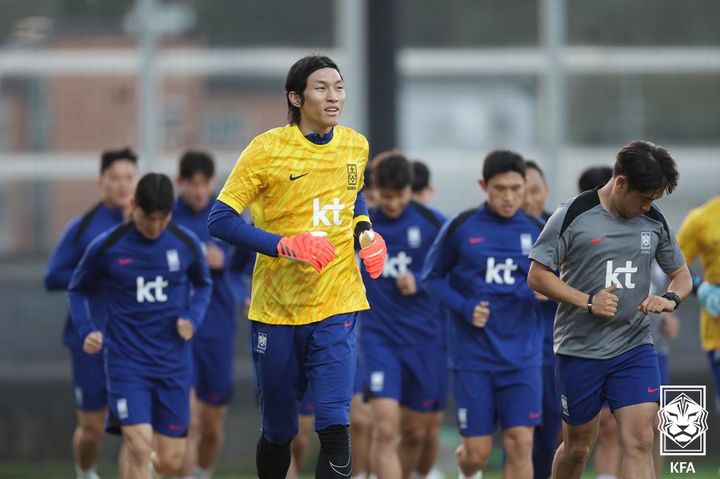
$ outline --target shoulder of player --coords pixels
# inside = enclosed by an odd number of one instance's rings
[[[445,224],[445,228],[447,228],[446,235],[447,238],[450,238],[469,220],[475,216],[482,210],[479,206],[475,208],[469,209],[462,212],[452,218]]]
[[[408,207],[414,211],[423,219],[438,230],[442,227],[445,222],[444,216],[438,211],[432,208],[422,204],[413,200],[410,202]]]
[[[544,227],[546,222],[544,219],[536,217],[525,212],[520,209],[520,213],[519,217],[521,221],[527,224],[530,224],[536,228],[537,228],[538,232],[542,231]]]
[[[167,228],[170,233],[174,237],[187,247],[192,253],[202,257],[201,243],[199,237],[192,231],[188,228],[173,221],[169,223]]]
[[[102,207],[102,202],[98,202],[92,207],[83,213],[74,217],[68,224],[67,229],[68,232],[72,232],[72,237],[75,242],[79,242],[84,234],[92,224],[93,220]]]
[[[118,243],[133,227],[133,223],[124,223],[102,233],[93,240],[88,247],[88,251],[93,251],[95,256],[99,256],[103,254]]]
[[[662,213],[656,205],[652,205],[649,211],[643,214],[644,218],[656,223],[660,224],[669,236],[671,233],[667,221]]]
[[[582,193],[562,204],[558,209],[563,215],[563,219],[559,233],[560,237],[576,220],[589,211],[600,205],[600,200],[597,190],[589,190]]]
[[[353,129],[349,127],[339,125],[335,127],[335,133],[355,143],[356,142],[360,146],[369,149],[369,143],[365,136]]]

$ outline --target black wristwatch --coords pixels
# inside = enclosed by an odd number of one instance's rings
[[[669,291],[668,291],[663,294],[660,296],[664,298],[675,302],[675,306],[674,310],[676,310],[679,305],[681,301],[681,299],[679,295],[673,292]]]

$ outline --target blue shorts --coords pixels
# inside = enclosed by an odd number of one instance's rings
[[[660,377],[656,350],[652,344],[643,344],[613,358],[604,360],[580,358],[564,355],[556,355],[556,376],[563,420],[568,424],[575,425],[585,424],[597,416],[605,400],[612,411],[627,406],[649,402],[659,402]]]
[[[395,399],[403,406],[420,413],[441,411],[445,408],[447,393],[447,363],[445,350],[441,344],[426,348],[409,348],[368,341],[363,343],[362,349],[364,372],[364,381],[368,399],[377,398],[386,398]]]
[[[365,389],[364,386],[364,370],[361,351],[362,347],[358,344],[356,356],[356,367],[354,375],[354,380],[353,395],[358,394],[363,394]]]
[[[82,347],[69,346],[71,362],[76,408],[84,412],[97,412],[107,407],[107,390],[103,351],[95,355],[88,354],[82,351]]]
[[[205,403],[216,406],[226,405],[231,399],[233,392],[234,335],[225,338],[211,339],[193,339],[193,384],[198,398]]]
[[[332,425],[349,425],[349,410],[352,397],[356,362],[355,329],[357,313],[334,315],[319,322],[299,326],[273,325],[252,321],[253,357],[262,422],[262,434],[270,442],[276,444],[289,443],[297,434],[301,401],[307,388],[311,389],[314,399],[315,431],[322,430]]]
[[[182,376],[172,377],[143,377],[134,371],[114,368],[108,377],[109,412],[106,427],[107,432],[120,435],[122,426],[127,426],[141,424],[151,424],[155,432],[170,437],[186,437],[188,428],[190,416],[189,400],[190,384],[190,372]]]
[[[658,364],[660,379],[660,384],[665,385],[669,384],[668,356],[664,354],[658,353]]]
[[[492,435],[499,423],[502,429],[518,426],[536,426],[541,422],[542,410],[542,389],[541,366],[506,372],[491,372],[467,370],[453,370],[453,388],[457,411],[457,419],[461,436],[470,437]]]

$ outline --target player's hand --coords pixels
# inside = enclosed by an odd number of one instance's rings
[[[593,296],[592,303],[592,314],[596,316],[609,318],[614,316],[617,313],[618,297],[612,293],[618,288],[614,283],[610,287],[601,290]]]
[[[277,245],[277,250],[278,256],[291,260],[305,263],[310,265],[320,272],[336,257],[335,249],[331,242],[323,237],[315,236],[308,232],[290,237],[283,237]]]
[[[661,334],[665,337],[669,339],[674,339],[678,336],[679,332],[679,321],[678,317],[674,314],[664,314],[661,318],[660,328],[659,329]]]
[[[417,288],[415,276],[412,272],[408,272],[397,275],[399,276],[396,279],[396,285],[400,291],[402,295],[413,295],[417,293]]]
[[[193,338],[194,332],[194,328],[191,321],[183,318],[178,318],[176,325],[178,334],[181,338],[187,341]]]
[[[363,260],[366,270],[372,279],[376,279],[382,274],[384,267],[387,254],[387,249],[385,241],[380,234],[371,230],[362,232],[359,238],[361,249],[359,253],[360,258]]]
[[[482,328],[485,326],[489,318],[490,310],[488,301],[481,301],[475,308],[473,312],[473,317],[472,322],[475,327]]]
[[[86,336],[83,343],[83,352],[90,354],[97,354],[102,349],[103,343],[103,334],[99,331],[93,331]]]
[[[711,316],[720,317],[720,286],[712,283],[702,281],[697,288],[697,296],[703,309],[708,312]]]
[[[206,242],[206,258],[208,265],[211,270],[222,270],[224,266],[225,262],[225,256],[224,252],[218,245],[211,241]]]
[[[650,313],[675,312],[676,303],[674,301],[655,295],[648,295],[636,309],[646,314]]]

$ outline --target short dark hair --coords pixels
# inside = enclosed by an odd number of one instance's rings
[[[492,150],[485,158],[483,166],[483,178],[486,183],[493,177],[499,174],[514,171],[518,173],[525,179],[526,173],[526,165],[523,157],[519,153],[509,150]]]
[[[430,186],[430,180],[431,174],[429,169],[427,165],[421,161],[417,160],[412,162],[413,174],[412,192],[420,192],[424,190]]]
[[[544,173],[543,171],[537,163],[533,160],[525,160],[526,170],[533,169],[538,172],[542,179],[546,182],[546,178]]]
[[[137,155],[131,148],[127,147],[126,148],[117,150],[104,150],[101,155],[100,172],[101,176],[115,161],[128,161],[136,165],[137,165]]]
[[[207,179],[213,178],[215,171],[215,166],[214,161],[211,155],[205,152],[199,151],[186,151],[181,157],[179,164],[179,178],[187,180],[191,180],[196,173],[200,173]]]
[[[374,182],[376,188],[385,188],[398,191],[413,185],[413,173],[410,161],[401,153],[397,150],[392,150],[378,155],[373,159],[374,169]]]
[[[174,201],[174,194],[172,182],[167,175],[156,173],[147,173],[139,181],[134,196],[136,205],[147,214],[158,212],[168,213],[172,210]]]
[[[300,109],[291,103],[289,97],[289,92],[294,92],[298,94],[301,100],[301,104],[304,103],[304,91],[307,85],[307,78],[315,71],[324,68],[332,68],[336,70],[342,79],[342,75],[336,63],[327,56],[310,55],[302,58],[293,64],[288,71],[285,84],[285,92],[288,108],[288,119],[291,124],[298,124],[300,121]]]
[[[677,186],[679,174],[674,160],[666,149],[647,141],[635,140],[626,145],[618,152],[613,170],[613,176],[623,175],[627,178],[629,190],[637,191],[663,190],[670,195]]]
[[[585,191],[592,190],[603,186],[613,177],[613,169],[608,166],[596,166],[585,169],[578,180],[578,188],[581,193]]]

